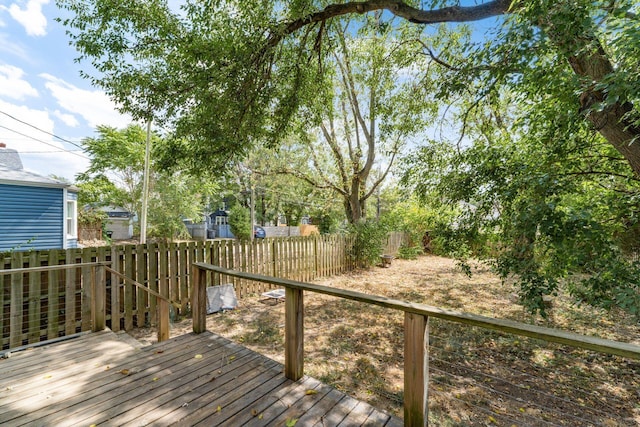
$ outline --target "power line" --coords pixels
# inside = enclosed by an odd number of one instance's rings
[[[0,125],[0,128],[2,128],[33,140],[58,149],[60,148],[58,147],[45,141],[35,138],[12,129],[5,126]],[[83,154],[78,153],[74,151],[66,150],[62,150],[65,152],[81,157],[85,159],[89,159],[89,157]]]
[[[29,123],[19,119],[3,111],[0,111],[0,113],[12,119],[28,126],[39,131],[56,138],[64,142],[66,142],[78,148],[83,149],[83,147],[74,142],[56,135],[37,127]]]
[[[58,153],[65,153],[63,152],[74,153],[81,152],[84,150],[74,150],[58,149],[60,150],[40,151],[25,151],[15,150],[20,154],[39,154]]]

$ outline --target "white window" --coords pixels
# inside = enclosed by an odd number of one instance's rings
[[[76,239],[78,235],[77,216],[77,201],[73,200],[68,200],[66,203],[66,221],[67,239]]]

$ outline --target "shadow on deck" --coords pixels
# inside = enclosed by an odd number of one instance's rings
[[[7,359],[0,359],[0,425],[18,426],[23,425],[163,425],[190,426],[200,424],[206,426],[282,426],[297,419],[296,426],[401,426],[402,421],[306,376],[295,382],[285,378],[281,364],[212,333],[186,334],[152,346],[137,348],[126,339],[126,335],[104,330],[67,341],[14,353]]]

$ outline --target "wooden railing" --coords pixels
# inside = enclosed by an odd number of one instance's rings
[[[89,262],[76,264],[57,265],[0,270],[0,278],[10,276],[9,317],[4,316],[5,310],[0,311],[3,315],[0,321],[3,330],[8,324],[9,348],[14,348],[71,335],[77,332],[105,329],[105,279],[103,262]],[[62,271],[81,269],[82,283],[79,291],[75,280],[66,280],[59,284],[55,273]],[[64,287],[64,304],[60,304],[60,284]],[[47,288],[43,289],[42,273],[48,279],[44,284]],[[79,307],[76,306],[78,298],[80,300]],[[84,315],[85,307],[89,316]]]
[[[10,270],[0,270],[0,277],[9,275],[11,286],[9,316],[1,321],[0,325],[9,325],[9,348],[14,349],[73,335],[78,332],[104,330],[107,325],[107,273],[117,276],[127,283],[157,298],[158,341],[163,341],[169,338],[170,321],[169,316],[169,304],[179,309],[182,305],[168,298],[168,287],[166,283],[159,293],[111,268],[108,262],[91,262],[72,264],[21,268],[14,268]],[[58,301],[60,293],[48,290],[43,298],[39,273],[50,275],[61,271],[74,269],[82,271],[81,275],[80,307],[87,307],[87,313],[75,309],[76,282],[72,281],[62,305]],[[24,274],[29,278],[29,287],[26,293],[24,289]],[[42,309],[46,310],[46,329],[43,330]],[[47,287],[51,285],[56,288],[58,284],[50,280]],[[117,292],[117,284],[113,282],[112,292]],[[66,326],[61,329],[59,325]]]
[[[166,281],[164,282],[160,293],[153,290],[144,285],[139,283],[132,279],[117,271],[105,266],[106,271],[122,279],[126,282],[136,287],[140,290],[154,296],[158,299],[157,310],[158,310],[157,317],[158,321],[157,330],[157,337],[158,343],[169,339],[170,329],[170,310],[169,306],[172,305],[177,309],[183,307],[180,303],[173,301],[167,297],[169,290]],[[101,328],[104,329],[104,324]]]
[[[267,283],[285,288],[285,376],[293,380],[298,380],[303,376],[304,313],[303,291],[308,291],[366,303],[404,312],[404,426],[427,426],[428,376],[428,349],[429,317],[434,317],[453,322],[519,335],[623,357],[640,360],[640,346],[576,334],[569,332],[502,319],[498,319],[450,310],[347,290],[290,280],[230,270],[209,264],[201,263],[194,263],[192,288],[193,329],[196,334],[206,331],[206,297],[207,271],[243,279]]]

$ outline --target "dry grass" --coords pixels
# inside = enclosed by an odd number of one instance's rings
[[[640,363],[488,331],[430,319],[430,418],[432,425],[458,426],[477,425],[600,425],[613,426],[640,425]],[[433,256],[426,256],[413,261],[395,260],[390,268],[378,268],[317,281],[321,284],[477,314],[540,324],[595,336],[640,344],[640,327],[637,321],[621,313],[608,313],[588,307],[578,307],[570,304],[567,296],[561,295],[554,300],[550,318],[546,320],[532,317],[513,301],[513,286],[503,283],[482,265],[476,265],[471,279],[459,271],[452,260]],[[402,416],[403,364],[403,341],[402,314],[383,308],[306,292],[305,297],[305,372],[357,398]],[[238,310],[208,316],[207,328],[283,363],[284,304],[265,301],[254,295],[243,299]],[[172,336],[189,331],[192,323],[188,319],[174,325]],[[134,333],[141,339],[153,339],[148,329]]]

